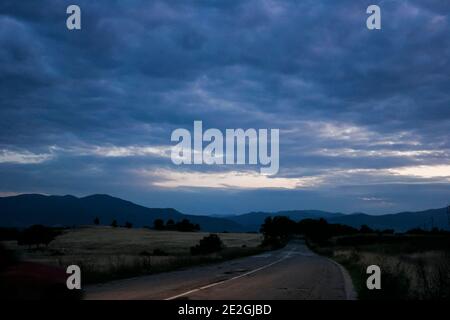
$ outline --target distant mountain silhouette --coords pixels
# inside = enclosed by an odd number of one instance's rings
[[[172,219],[176,221],[188,219],[193,223],[199,224],[204,231],[218,232],[223,231],[242,231],[241,225],[227,219],[183,214],[172,208],[149,208],[124,200],[107,195],[93,195],[81,198],[70,196],[48,196],[36,194],[25,194],[16,196],[0,198],[0,226],[7,227],[24,227],[35,224],[41,224],[51,226],[68,226],[92,224],[95,217],[99,217],[101,224],[109,225],[115,218],[121,226],[127,221],[131,222],[135,226],[153,226],[153,220],[160,218],[164,220]]]
[[[446,212],[447,208],[441,208],[437,209],[433,209],[417,212],[404,212],[393,214],[380,215],[380,216],[369,215],[362,213],[358,213],[329,218],[329,222],[345,224],[355,227],[359,227],[364,224],[376,229],[393,229],[400,232],[406,231],[413,228],[420,228],[429,230],[433,227],[449,230],[448,220]]]
[[[240,215],[226,217],[229,219],[243,226],[247,227],[247,229],[255,231],[259,229],[261,225],[267,217],[274,216],[286,216],[295,221],[299,221],[303,219],[311,218],[312,219],[327,218],[343,216],[343,213],[333,213],[317,210],[292,210],[290,211],[266,212],[252,212]]]
[[[377,216],[360,213],[350,214],[334,213],[316,210],[300,210],[269,212],[253,212],[235,216],[217,217],[190,215],[184,214],[172,208],[149,208],[124,200],[107,195],[93,195],[80,198],[68,195],[64,196],[48,196],[36,194],[26,194],[0,198],[0,227],[24,227],[34,224],[41,224],[49,226],[68,226],[92,224],[95,217],[99,217],[101,224],[109,225],[115,218],[121,226],[127,221],[131,222],[134,226],[153,226],[153,221],[159,218],[165,220],[172,219],[176,221],[188,219],[193,223],[199,224],[203,231],[217,232],[226,231],[258,231],[265,218],[271,216],[282,215],[287,216],[296,221],[308,218],[316,219],[323,218],[332,223],[340,223],[359,228],[363,224],[375,229],[393,229],[400,232],[419,227],[429,229],[434,226],[443,229],[449,229],[446,212],[446,208],[428,210],[417,212],[405,212]]]
[[[367,225],[374,229],[393,229],[399,232],[403,232],[413,228],[420,228],[429,230],[433,227],[449,230],[448,220],[445,207],[439,209],[433,209],[417,212],[403,212],[394,214],[378,215],[370,215],[362,213],[346,214],[336,213],[314,210],[282,211],[274,212],[255,212],[229,217],[229,219],[245,226],[250,230],[257,231],[259,227],[266,217],[280,215],[287,216],[295,221],[309,218],[316,219],[323,218],[331,223],[340,223],[358,228],[362,225]]]

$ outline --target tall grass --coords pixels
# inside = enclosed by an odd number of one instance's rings
[[[428,237],[394,236],[377,241],[376,237],[367,237],[359,236],[342,239],[333,239],[328,246],[323,247],[313,243],[309,243],[312,249],[320,254],[328,256],[340,263],[347,269],[352,277],[359,299],[410,300],[421,300],[450,299],[450,252],[448,248],[449,239],[440,237]],[[368,265],[378,265],[381,270],[381,290],[367,290],[366,281],[369,276],[366,271]]]
[[[66,267],[71,264],[75,264],[79,266],[82,271],[83,282],[87,284],[107,282],[108,281],[171,271],[192,266],[204,265],[261,253],[265,250],[257,246],[250,248],[226,248],[218,253],[194,256],[190,255],[172,256],[132,256],[118,255],[112,256],[102,262],[86,259],[76,261],[62,258],[58,258],[58,264],[62,267]]]

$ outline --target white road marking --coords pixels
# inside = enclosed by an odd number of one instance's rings
[[[165,299],[163,300],[173,300],[190,294],[193,293],[206,289],[231,281],[247,276],[270,267],[274,265],[291,257],[292,249],[291,251],[287,253],[284,257],[271,263],[266,265],[237,276],[227,279],[223,280],[207,285],[194,289],[188,291]]]

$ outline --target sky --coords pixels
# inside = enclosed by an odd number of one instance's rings
[[[19,1],[1,0],[0,5],[0,196],[34,193],[83,196],[100,193],[113,195],[151,207],[172,207],[186,213],[223,215],[257,211],[307,209],[378,214],[443,207],[450,203],[450,2],[438,0],[354,1],[197,0],[145,1]],[[262,175],[254,165],[174,165],[170,159],[172,131],[178,128],[192,129],[195,120],[202,120],[204,128],[276,128],[280,130],[280,170],[275,176]],[[66,7],[75,3],[81,7],[81,30],[69,31],[66,27]],[[381,7],[382,29],[370,31],[366,27],[366,9],[372,3]]]

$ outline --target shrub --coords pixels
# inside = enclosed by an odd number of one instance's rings
[[[362,233],[374,233],[375,231],[368,226],[366,225],[361,225],[359,232]]]
[[[131,229],[133,226],[133,224],[127,221],[125,224],[125,228]]]
[[[154,229],[157,230],[163,230],[165,229],[164,222],[162,219],[158,219],[154,220]]]
[[[165,228],[167,229],[165,230],[175,230],[175,224],[174,220],[170,219],[169,219],[166,224]]]
[[[191,254],[193,255],[208,254],[220,251],[222,250],[224,246],[219,236],[215,234],[210,234],[209,236],[205,236],[204,238],[200,240],[199,244],[195,246],[190,248]]]

